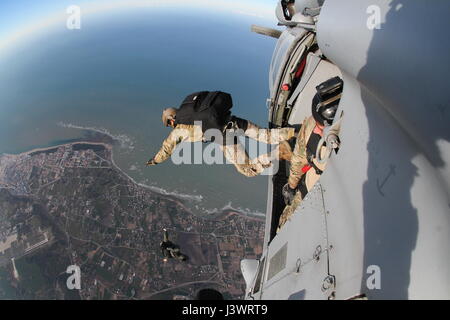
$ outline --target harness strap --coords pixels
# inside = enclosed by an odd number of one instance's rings
[[[314,168],[316,172],[316,174],[320,175],[324,172],[322,170],[318,168],[315,164],[311,162],[310,164],[304,166],[301,170],[303,173],[307,173],[311,168]]]
[[[288,107],[292,107],[297,98],[306,86],[320,62],[322,60],[321,57],[314,54],[309,54],[303,59],[307,60],[306,66],[302,72],[302,77],[294,92],[293,92],[291,96],[287,102]]]
[[[308,158],[308,162],[311,167],[315,169],[316,173],[316,174],[320,175],[324,172],[319,168],[317,167],[313,161],[314,159],[314,155],[311,154],[311,155],[306,158]]]

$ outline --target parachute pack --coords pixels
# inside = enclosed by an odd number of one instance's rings
[[[224,92],[218,91],[211,92],[207,91],[201,91],[188,95],[184,100],[178,110],[176,116],[176,124],[183,124],[192,125],[197,121],[202,121],[202,131],[204,132],[209,129],[217,129],[222,131],[225,126],[228,122],[231,116],[232,98],[230,94]]]

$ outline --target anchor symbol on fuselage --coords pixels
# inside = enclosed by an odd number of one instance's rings
[[[396,166],[391,164],[389,167],[389,173],[380,185],[379,181],[377,177],[377,187],[378,191],[383,197],[385,196],[383,192],[382,193],[382,189],[392,175],[395,175],[396,171]]]

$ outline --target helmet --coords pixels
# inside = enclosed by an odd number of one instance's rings
[[[162,121],[165,126],[169,126],[169,120],[175,120],[177,109],[173,108],[167,108],[163,110],[162,117]]]
[[[312,114],[315,120],[322,125],[326,126],[330,126],[334,119],[340,100],[342,92],[343,86],[343,81],[339,77],[335,77],[326,81],[322,83],[316,87],[317,92],[313,99],[312,104]]]
[[[322,125],[326,126],[330,126],[332,123],[334,119],[339,103],[339,99],[334,102],[336,103],[321,106],[320,103],[318,94],[316,94],[313,99],[312,106],[312,113],[313,117],[316,121]]]

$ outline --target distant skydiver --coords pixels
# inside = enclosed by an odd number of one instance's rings
[[[163,228],[164,235],[163,236],[163,240],[160,244],[160,248],[164,257],[162,261],[167,262],[169,258],[173,258],[182,261],[186,261],[188,257],[180,252],[180,249],[178,245],[176,245],[169,240],[167,229]]]
[[[292,155],[290,171],[288,182],[283,188],[283,194],[286,204],[286,206],[280,218],[278,230],[284,225],[294,212],[298,205],[319,179],[326,167],[326,163],[319,163],[316,158],[316,153],[319,142],[323,135],[323,131],[324,127],[332,125],[340,100],[343,88],[343,82],[340,77],[335,77],[324,82],[316,87],[317,92],[312,101],[312,116],[305,119],[298,134],[296,144]],[[331,144],[334,149],[339,145],[337,133],[332,130],[333,135],[328,135],[331,139],[327,142]],[[323,156],[326,152],[325,144],[321,146],[320,155]]]
[[[228,162],[234,164],[239,173],[249,177],[257,176],[266,168],[270,167],[275,159],[281,159],[288,160],[292,154],[292,150],[286,141],[295,136],[295,128],[263,129],[248,121],[231,115],[232,99],[230,94],[218,91],[214,92],[203,91],[194,93],[186,97],[179,108],[166,108],[162,114],[163,125],[173,127],[172,131],[163,143],[161,148],[154,157],[147,162],[147,166],[159,164],[170,157],[178,144],[185,141],[192,142],[208,142],[211,136],[205,133],[210,129],[214,129],[221,134],[222,141],[213,141],[220,144],[219,146]],[[250,160],[244,147],[232,133],[240,129],[247,136],[255,140],[268,144],[279,144],[273,151]]]

